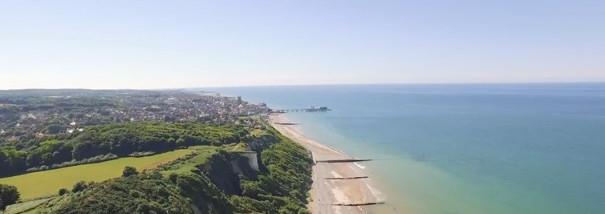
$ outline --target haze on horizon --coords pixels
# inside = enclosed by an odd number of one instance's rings
[[[0,89],[29,88],[170,88],[263,85],[402,83],[560,82],[605,81],[605,1],[433,1],[429,2],[340,0],[280,1],[60,1],[1,1],[0,7]]]

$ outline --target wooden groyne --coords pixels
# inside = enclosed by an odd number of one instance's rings
[[[352,177],[329,177],[324,179],[329,180],[348,180],[361,179],[365,179],[370,177],[366,176],[354,176]]]
[[[363,206],[380,205],[385,204],[385,202],[383,201],[379,201],[377,202],[371,202],[353,203],[336,203],[330,204],[333,206]]]
[[[357,162],[361,162],[372,161],[372,159],[333,159],[329,160],[315,160],[316,163],[346,163]]]
[[[274,124],[280,125],[284,125],[288,126],[295,125],[301,125],[298,123],[284,122],[277,122]]]

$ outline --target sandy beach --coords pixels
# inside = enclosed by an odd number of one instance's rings
[[[309,207],[312,213],[323,214],[340,214],[371,213],[371,206],[380,206],[382,205],[362,206],[341,206],[343,205],[381,202],[385,202],[385,197],[375,186],[372,182],[371,176],[366,173],[363,163],[316,163],[313,169],[313,183]],[[314,160],[334,160],[351,159],[352,157],[336,149],[327,146],[306,137],[297,125],[289,124],[297,121],[290,121],[282,114],[275,114],[270,116],[271,124],[280,132],[303,146],[307,149],[312,152]],[[364,177],[356,179],[343,179],[341,178]]]

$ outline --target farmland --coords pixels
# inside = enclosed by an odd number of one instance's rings
[[[0,179],[0,184],[7,184],[16,186],[19,190],[21,194],[21,198],[25,200],[35,198],[53,195],[57,193],[60,188],[64,188],[71,189],[72,186],[79,181],[93,181],[98,182],[120,176],[125,166],[132,166],[136,168],[140,171],[153,168],[159,165],[176,159],[192,152],[192,150],[186,149],[182,149],[145,157],[127,157],[98,163],[81,165],[31,173],[15,176],[3,178]]]

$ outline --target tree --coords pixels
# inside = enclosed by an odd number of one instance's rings
[[[6,155],[2,149],[0,149],[0,168],[3,169],[1,173],[0,171],[0,176],[6,175],[6,174],[10,173],[10,166],[11,168],[8,157]],[[2,206],[2,202],[0,199],[0,207]],[[3,170],[6,169],[8,170]]]
[[[171,173],[169,176],[169,180],[174,184],[175,184],[177,183],[178,175],[174,173]]]
[[[122,176],[123,177],[127,177],[139,174],[136,168],[130,166],[126,166],[123,171]]]
[[[87,158],[92,157],[98,154],[98,148],[96,148],[94,144],[87,142],[83,143],[77,144],[73,147],[72,154],[73,158],[77,160],[81,160]]]
[[[64,188],[61,188],[58,193],[60,196],[64,195],[68,193],[68,190]]]
[[[19,200],[20,196],[20,194],[15,186],[0,184],[0,210],[3,210],[6,206],[14,204]]]
[[[72,191],[74,193],[79,192],[85,190],[88,186],[88,184],[84,181],[80,181],[78,182],[73,186]]]
[[[63,127],[61,125],[57,124],[50,124],[52,125],[48,125],[46,128],[47,133],[52,134],[57,134],[62,131]]]

